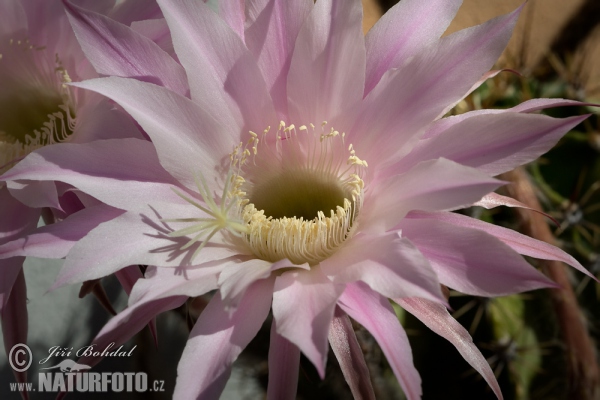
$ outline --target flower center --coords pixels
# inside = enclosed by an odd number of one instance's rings
[[[241,143],[231,155],[231,168],[225,183],[220,207],[212,198],[207,199],[208,189],[205,184],[198,185],[199,193],[207,204],[214,203],[213,209],[201,208],[213,217],[213,221],[173,232],[171,236],[182,236],[201,229],[210,232],[201,247],[219,230],[224,229],[242,236],[246,244],[256,256],[264,260],[274,262],[286,258],[294,263],[315,265],[333,254],[353,232],[353,225],[361,209],[364,184],[361,173],[368,164],[357,157],[351,145],[347,149],[344,143],[344,135],[332,129],[326,131],[324,122],[319,133],[311,123],[310,128],[302,126],[297,130],[293,124],[288,127],[282,121],[275,138],[269,137],[269,128],[264,131],[261,139],[254,132],[245,147]],[[200,240],[200,234],[187,244]],[[191,222],[190,218],[173,221]],[[198,218],[198,222],[207,220]]]
[[[337,176],[322,176],[314,171],[298,170],[283,170],[279,175],[266,181],[255,184],[249,199],[256,209],[264,211],[265,215],[275,219],[296,217],[311,220],[318,217],[320,212],[334,210],[339,206],[344,206],[345,193],[337,181]]]
[[[66,85],[70,80],[58,57],[51,63],[46,59],[43,49],[36,49],[26,41],[12,41],[0,56],[0,79],[3,83],[3,89],[0,94],[0,174],[8,169],[12,164],[32,151],[46,145],[66,141],[73,132],[75,121],[73,113],[73,105],[69,89]]]

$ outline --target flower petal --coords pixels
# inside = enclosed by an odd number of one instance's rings
[[[193,246],[187,252],[179,249],[187,242],[187,238],[172,238],[167,235],[172,232],[148,215],[127,212],[109,221],[101,224],[74,245],[69,253],[53,287],[55,289],[66,284],[86,281],[103,277],[130,265],[154,265],[162,267],[171,267],[190,266],[191,262],[190,258],[197,246]],[[235,250],[225,246],[211,243],[205,246],[199,254],[200,259],[195,261],[195,265],[205,262],[227,258],[237,254]],[[102,251],[98,249],[107,249]]]
[[[0,7],[1,10],[0,15],[0,37],[4,37],[7,36],[16,40],[24,38],[21,37],[12,37],[15,35],[25,35],[28,27],[26,15],[22,5],[20,1],[6,0],[2,0]]]
[[[296,399],[300,358],[300,352],[299,348],[282,336],[277,333],[276,324],[276,320],[272,321],[268,361],[269,371],[267,395],[267,400],[292,400]]]
[[[32,208],[38,208],[49,207],[58,210],[62,210],[59,200],[55,182],[46,181],[42,182],[25,182],[9,181],[6,186],[11,195],[25,205]]]
[[[128,302],[128,307],[134,307],[155,300],[175,296],[197,297],[217,288],[217,280],[218,276],[227,265],[228,262],[216,261],[204,263],[195,268],[171,269],[173,268],[161,268],[149,266],[145,274],[145,279],[138,280],[131,290]]]
[[[144,278],[139,265],[132,265],[115,272],[115,276],[118,280],[126,294],[129,296],[136,282],[140,279]],[[157,319],[153,318],[149,321],[148,325],[154,340],[155,346],[158,347],[158,340],[156,322]]]
[[[327,338],[337,299],[343,290],[343,285],[334,284],[326,277],[318,266],[314,266],[308,271],[290,271],[284,273],[276,279],[273,297],[273,315],[277,325],[277,333],[281,335],[300,348],[304,354],[315,366],[322,379],[325,373],[325,364],[328,350]]]
[[[378,190],[366,195],[365,204],[360,216],[361,230],[368,231],[378,230],[386,231],[392,228],[410,211],[416,209],[430,211],[453,209],[469,206],[486,194],[496,189],[502,182],[494,179],[472,168],[466,167],[444,159],[439,159],[420,163],[404,174],[392,177],[377,183]]]
[[[245,19],[244,6],[245,0],[233,0],[231,1],[221,1],[218,3],[219,9],[219,15],[240,38],[244,41],[244,29]]]
[[[478,26],[460,31],[445,37],[415,55],[411,61],[403,67],[386,72],[378,84],[364,99],[356,123],[347,135],[347,140],[353,144],[358,154],[370,163],[385,162],[393,156],[398,157],[403,155],[406,149],[403,145],[413,139],[450,104],[460,99],[481,76],[490,69],[501,53],[508,41],[521,8],[505,16],[499,17]]]
[[[174,398],[190,398],[211,400],[219,397],[231,372],[231,365],[260,329],[270,310],[274,278],[257,281],[248,288],[238,308],[231,315],[227,312],[218,291],[200,316],[191,332],[190,337],[183,352],[178,368],[178,376],[174,394]]]
[[[26,206],[14,198],[6,187],[0,187],[0,221],[3,221],[0,225],[0,243],[4,243],[16,239],[30,231],[36,227],[40,216],[40,211]]]
[[[159,7],[155,0],[127,0],[123,1],[117,2],[111,10],[109,14],[110,18],[127,26],[132,25],[135,21],[154,20],[162,17],[162,15]],[[89,0],[94,2],[97,0]]]
[[[22,256],[57,259],[65,257],[75,243],[83,237],[91,230],[100,224],[116,217],[124,212],[105,205],[98,205],[98,206],[87,208],[70,216],[64,220],[37,229],[13,241],[0,245],[0,259],[3,259],[15,256]]]
[[[427,260],[412,243],[405,238],[401,238],[396,232],[382,236],[356,235],[341,249],[320,264],[323,271],[334,283],[349,283],[357,281],[363,281],[376,291],[386,297],[421,297],[436,301],[445,302],[436,274]]]
[[[477,89],[485,82],[489,79],[493,78],[502,72],[509,71],[514,73],[520,76],[519,72],[509,69],[502,69],[500,70],[491,70],[484,74],[478,81],[474,83],[471,87],[461,98],[456,100],[452,103],[446,106],[436,119],[438,119],[442,117],[452,110],[453,108]]]
[[[573,257],[557,247],[514,231],[503,227],[498,226],[479,220],[455,213],[443,212],[431,212],[413,211],[407,215],[407,218],[414,219],[431,219],[448,223],[457,226],[479,230],[493,236],[520,254],[540,259],[561,261],[580,271],[596,280],[597,279]]]
[[[246,133],[250,130],[259,132],[276,122],[273,104],[260,71],[250,52],[241,39],[222,19],[216,18],[210,8],[201,1],[187,0],[159,0],[159,4],[169,25],[176,53],[188,76],[192,100],[201,104],[203,109],[222,123],[229,125],[235,120],[238,138],[240,131]]]
[[[188,88],[185,70],[156,44],[149,39],[139,34],[128,27],[102,15],[78,7],[68,2],[64,2],[70,22],[86,56],[99,74],[135,78],[164,86],[182,95],[186,95]]]
[[[124,110],[108,99],[98,94],[89,92],[85,97],[91,99],[85,102],[77,111],[77,122],[75,130],[69,140],[69,143],[87,143],[98,140],[133,138],[147,140],[145,135],[141,133],[139,128],[132,117],[127,114]]]
[[[187,299],[187,296],[171,296],[143,303],[134,307],[129,307],[122,311],[114,317],[105,325],[97,336],[93,339],[92,343],[96,345],[95,348],[107,348],[112,342],[117,347],[125,343],[152,321],[158,314],[177,308],[184,304]],[[93,366],[102,360],[102,356],[92,354],[79,358],[78,363]]]
[[[560,225],[553,217],[547,214],[540,210],[530,207],[525,204],[510,197],[500,195],[493,192],[486,195],[481,199],[473,204],[473,206],[479,206],[488,209],[492,209],[499,206],[513,207],[522,208],[536,212],[545,216],[551,220],[558,225]]]
[[[502,113],[474,116],[456,124],[437,136],[420,141],[417,147],[394,167],[394,171],[403,171],[421,161],[443,157],[468,166],[476,168],[490,175],[497,175],[533,160],[552,148],[564,134],[587,118],[590,115],[578,116],[561,119],[552,118],[544,115],[535,115],[516,113]]]
[[[254,56],[265,80],[273,101],[275,109],[279,112],[280,119],[285,119],[288,114],[287,85],[287,77],[297,36],[303,24],[313,7],[313,1],[309,0],[288,1],[280,0],[263,0],[259,1],[247,1],[247,27],[245,32],[246,44]]]
[[[25,278],[21,267],[14,282],[10,295],[1,310],[2,331],[5,351],[8,356],[12,351],[14,345],[27,343],[28,324],[27,301],[27,294]],[[12,371],[18,383],[25,383],[27,380],[27,374],[26,369],[23,371]],[[28,399],[27,392],[21,392],[24,399]]]
[[[362,8],[359,0],[319,0],[306,20],[298,35],[288,75],[288,86],[289,110],[292,123],[301,124],[313,123],[318,124],[325,120],[333,119],[362,99],[365,75],[365,56],[364,37],[362,31]]]
[[[122,106],[142,127],[151,138],[163,167],[183,184],[191,188],[195,188],[195,176],[200,172],[205,174],[213,171],[215,166],[239,143],[233,138],[231,127],[224,126],[213,117],[209,112],[188,99],[164,88],[148,83],[126,78],[110,77],[90,80],[74,84],[79,87],[95,91],[108,97]],[[213,181],[208,179],[209,185]]]
[[[413,363],[412,352],[406,333],[400,324],[388,300],[370,289],[366,284],[360,282],[348,285],[338,302],[342,310],[368,330],[379,344],[400,384],[408,400],[417,400],[421,398],[422,393],[420,376]]]
[[[219,276],[219,287],[222,299],[226,306],[235,308],[246,289],[257,280],[266,278],[274,271],[284,268],[301,268],[309,270],[308,264],[299,265],[295,265],[288,260],[284,259],[274,263],[254,258],[247,261],[230,263]]]
[[[375,400],[375,396],[371,381],[369,370],[366,364],[365,358],[347,314],[337,307],[334,316],[329,333],[329,342],[334,353],[339,363],[345,379],[348,384],[355,399]]]
[[[114,317],[105,325],[92,342],[99,348],[103,349],[114,342],[116,347],[124,343],[142,329],[157,315],[165,311],[179,307],[186,301],[189,296],[199,296],[216,288],[217,276],[221,269],[220,265],[186,271],[182,274],[172,269],[158,269],[150,267],[145,279],[139,279],[134,286],[129,299],[129,304],[127,308]],[[77,362],[92,366],[97,364],[103,357],[91,355],[80,358]]]
[[[410,239],[431,263],[438,276],[441,283],[466,294],[489,297],[518,293],[524,291],[548,287],[557,287],[559,286],[529,264],[512,249],[492,236],[479,230],[460,227],[436,220],[425,220],[405,219],[400,225],[403,235]]]
[[[227,266],[219,276],[219,288],[223,302],[228,307],[236,307],[240,299],[248,287],[257,280],[268,278],[270,274],[272,263],[270,262],[258,259],[253,259],[238,263],[233,263]]]
[[[169,28],[164,18],[150,20],[138,21],[131,23],[131,29],[139,33],[148,38],[158,45],[162,49],[175,59],[176,57]]]
[[[516,113],[531,113],[543,110],[549,108],[569,106],[579,106],[594,105],[590,103],[583,103],[578,101],[562,99],[533,99],[524,102],[514,107],[507,109],[486,109],[476,110],[460,114],[447,117],[436,121],[429,126],[421,139],[428,139],[432,137],[437,136],[453,126],[469,118],[481,115],[493,114]]]
[[[85,144],[64,143],[44,147],[32,153],[2,176],[0,180],[22,180],[61,181],[76,187],[107,204],[117,208],[138,210],[142,207],[146,208],[148,203],[177,198],[171,189],[176,182],[160,165],[152,143],[135,139],[115,139]]]
[[[501,390],[495,376],[486,360],[479,350],[474,344],[472,339],[467,330],[461,325],[451,316],[443,305],[418,298],[404,298],[396,301],[399,305],[419,319],[424,324],[429,328],[452,343],[457,349],[463,357],[473,368],[479,372],[493,390],[499,400],[503,399]]]
[[[0,260],[0,314],[8,302],[12,290],[19,275],[22,270],[22,268],[25,257],[14,257]]]
[[[366,35],[366,51],[367,57],[365,91],[365,96],[373,89],[384,73],[390,69],[399,67],[424,48],[440,38],[456,14],[463,0],[432,0],[428,1],[416,0],[402,0],[388,10]]]

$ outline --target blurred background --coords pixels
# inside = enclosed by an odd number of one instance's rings
[[[559,265],[529,260],[564,285],[562,291],[541,290],[520,295],[494,299],[475,298],[451,292],[450,302],[454,316],[468,330],[494,370],[506,399],[600,399],[597,347],[600,339],[600,285]],[[454,114],[482,108],[507,108],[535,97],[567,98],[600,104],[600,0],[530,0],[523,11],[513,37],[496,67],[513,69],[521,73],[503,72],[486,83],[450,112]],[[558,224],[546,218],[505,208],[490,210],[475,207],[464,211],[469,215],[553,242],[575,257],[596,276],[600,275],[600,117],[597,108],[570,107],[548,112],[559,117],[589,113],[595,113],[563,139],[554,149],[534,163],[502,177],[515,183],[502,193],[513,196],[552,215]],[[29,260],[24,268],[28,285],[30,335],[29,343],[34,355],[34,366],[28,374],[36,386],[36,362],[47,356],[48,347],[58,346],[79,348],[89,343],[110,316],[93,296],[78,299],[79,287],[70,287],[46,294],[61,264]],[[170,399],[176,379],[176,367],[191,325],[208,301],[208,297],[195,299],[179,309],[162,315],[157,319],[159,346],[157,350],[147,327],[123,347],[127,350],[137,346],[129,359],[104,360],[93,370],[101,372],[147,372],[150,380],[164,380],[166,392],[138,394],[139,399]],[[485,382],[462,358],[454,347],[398,308],[398,316],[407,330],[413,349],[415,363],[423,379],[424,399],[495,399]],[[237,362],[222,399],[259,399],[265,397],[268,374],[267,358],[270,320]],[[350,399],[351,395],[334,357],[330,352],[325,381],[321,381],[310,362],[302,358],[298,393],[298,399]],[[374,340],[364,329],[356,325],[357,336],[364,351],[378,400],[404,399],[403,394],[384,356]],[[523,0],[464,0],[463,5],[447,33],[478,24],[519,7]],[[395,4],[395,0],[363,0],[365,12],[364,29],[366,33],[386,10]],[[115,279],[109,278],[101,282],[113,307],[118,311],[126,307],[126,299]],[[15,381],[3,353],[0,357],[0,399],[19,398],[8,390],[8,382]],[[73,394],[69,398],[107,398],[106,394]],[[32,399],[55,398],[52,394],[32,393]],[[133,398],[137,395],[113,393],[110,398]]]

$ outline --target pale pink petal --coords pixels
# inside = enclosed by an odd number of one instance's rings
[[[463,0],[402,0],[386,12],[367,34],[365,39],[367,55],[365,91],[365,96],[373,89],[385,72],[392,68],[398,68],[419,51],[438,40],[453,19]]]
[[[290,271],[284,273],[276,279],[273,297],[273,315],[277,325],[277,333],[294,343],[315,366],[322,379],[325,373],[325,364],[328,350],[327,341],[328,333],[337,300],[344,288],[344,285],[334,284],[326,277],[318,266],[314,266],[308,271]]]
[[[200,1],[188,0],[160,0],[159,3],[170,28],[176,53],[187,73],[191,92],[191,98],[200,104],[206,112],[229,126],[233,118],[238,129],[245,134],[250,130],[259,132],[276,122],[272,101],[261,73],[252,55],[238,35],[221,19],[216,17],[207,5]]]
[[[528,209],[533,210],[532,208],[516,200],[509,197],[500,195],[492,192],[473,204],[475,206],[480,206],[487,209],[492,209],[499,206],[516,207]]]
[[[323,272],[335,283],[349,283],[357,281],[362,281],[366,283],[374,290],[386,297],[421,297],[440,302],[445,302],[436,274],[427,260],[412,243],[405,238],[401,238],[396,232],[380,236],[357,235],[345,243],[344,247],[328,258],[320,263]]]
[[[136,21],[131,24],[131,29],[139,33],[148,38],[158,45],[162,49],[174,58],[176,57],[170,32],[167,24],[164,18],[140,21]]]
[[[298,125],[311,123],[318,124],[325,120],[333,119],[362,99],[365,75],[365,56],[364,37],[362,31],[362,8],[359,0],[321,0],[316,3],[301,29],[297,38],[288,75],[288,93],[291,122]]]
[[[12,257],[12,258],[0,260],[0,314],[7,303],[16,280],[21,271],[25,257]]]
[[[128,296],[130,294],[133,287],[138,280],[143,278],[143,275],[140,269],[139,265],[132,265],[116,272],[115,275],[119,281],[125,292]]]
[[[267,278],[273,271],[284,268],[302,268],[307,270],[311,269],[308,264],[299,265],[295,265],[288,260],[284,259],[274,263],[258,259],[251,259],[251,260],[234,263],[228,265],[219,276],[219,289],[224,303],[229,307],[236,307],[245,290],[256,280]]]
[[[185,268],[177,269],[149,266],[145,273],[145,279],[138,280],[132,289],[129,296],[128,303],[128,307],[133,307],[151,301],[162,298],[177,296],[197,297],[217,288],[217,279],[222,270],[228,265],[228,262],[207,262],[193,268]]]
[[[231,152],[233,146],[237,144],[230,130],[219,122],[206,110],[186,98],[159,86],[127,78],[110,77],[85,81],[73,85],[95,91],[108,97],[120,104],[128,113],[132,115],[152,139],[162,166],[183,184],[191,188],[195,188],[195,179],[199,171],[212,171],[222,158]]]
[[[494,374],[486,360],[474,343],[467,330],[463,327],[451,316],[443,305],[417,298],[405,298],[403,299],[395,300],[399,305],[419,319],[419,320],[434,332],[451,342],[457,349],[463,357],[475,370],[479,372],[493,390],[499,400],[503,399],[499,385]]]
[[[85,9],[104,15],[111,12],[115,6],[118,0],[75,0],[71,2]],[[130,2],[133,0],[124,0],[119,2],[125,3]],[[146,1],[149,7],[153,0]],[[68,0],[62,2],[64,5]],[[29,1],[27,0],[20,0],[23,1]],[[38,1],[40,0],[33,0]]]
[[[587,118],[589,115],[558,119],[543,115],[535,115],[516,113],[497,114],[474,116],[454,125],[439,135],[420,141],[417,147],[394,167],[394,171],[403,171],[421,161],[443,157],[468,166],[476,168],[490,175],[496,175],[513,169],[535,159],[552,148],[564,134]]]
[[[446,107],[439,115],[436,119],[438,119],[442,117],[450,111],[459,103],[463,100],[469,95],[477,89],[485,82],[489,79],[491,79],[498,75],[499,73],[508,71],[516,74],[521,76],[517,71],[510,69],[501,69],[499,70],[492,70],[486,73],[474,84],[471,87],[461,98],[446,106]]]
[[[561,261],[567,264],[589,276],[596,280],[596,278],[588,271],[573,257],[557,247],[506,228],[498,226],[479,220],[455,213],[443,212],[431,212],[413,211],[407,215],[407,218],[420,220],[421,219],[431,219],[448,223],[457,226],[480,230],[485,232],[493,236],[501,241],[520,254],[540,259]]]
[[[212,400],[219,397],[231,372],[231,365],[259,330],[270,311],[274,278],[257,281],[249,287],[235,312],[231,315],[227,312],[218,292],[202,313],[194,326],[182,355],[178,368],[178,376],[174,394],[174,398],[188,398]]]
[[[11,195],[25,205],[32,208],[37,208],[50,207],[61,211],[61,208],[55,183],[49,181],[39,182],[9,181],[6,186]]]
[[[370,400],[375,400],[375,396],[371,381],[370,374],[361,348],[358,342],[352,325],[346,313],[338,307],[336,307],[329,333],[329,343],[339,363],[345,379],[348,384],[355,399]]]
[[[132,24],[136,21],[149,20],[161,18],[162,14],[156,0],[127,0],[118,2],[112,9],[109,14],[110,18],[128,26]],[[97,0],[88,0],[92,2]]]
[[[347,285],[338,303],[342,310],[368,330],[378,343],[386,357],[408,400],[417,400],[421,398],[422,393],[420,376],[413,363],[412,352],[406,333],[400,324],[392,307],[387,299],[373,291],[364,283],[359,282]]]
[[[530,113],[542,110],[549,108],[569,106],[580,106],[578,107],[590,106],[597,107],[599,104],[582,102],[574,100],[555,98],[549,99],[542,98],[538,99],[532,99],[524,102],[518,105],[507,110],[507,111],[525,113]]]
[[[26,206],[11,196],[9,190],[5,187],[0,187],[0,222],[0,243],[4,243],[18,238],[36,227],[40,216],[40,211]]]
[[[267,400],[292,400],[296,399],[300,358],[300,352],[299,348],[282,336],[277,333],[276,328],[276,321],[273,320],[271,328],[268,362],[269,368],[269,372],[267,394]]]
[[[437,274],[441,283],[466,294],[489,297],[507,295],[547,287],[557,287],[559,286],[529,264],[511,248],[492,236],[479,230],[461,227],[436,220],[425,220],[405,219],[400,225],[403,235],[413,242],[430,262]]]
[[[86,56],[99,74],[130,77],[150,82],[166,87],[182,95],[186,95],[188,88],[186,75],[184,68],[149,39],[139,34],[128,27],[102,15],[75,6],[67,2],[66,8],[70,22]]]
[[[127,295],[130,295],[133,288],[137,281],[144,278],[139,265],[132,265],[115,272],[115,276],[119,281],[124,290]],[[156,318],[154,317],[148,322],[148,326],[154,341],[155,346],[158,348],[158,335],[156,323]]]
[[[181,306],[190,296],[199,296],[216,288],[217,275],[222,268],[213,266],[206,268],[200,268],[188,271],[182,274],[172,269],[155,269],[147,273],[147,278],[138,280],[132,290],[128,307],[110,320],[102,329],[92,342],[100,349],[106,348],[110,343],[114,342],[116,347],[124,343],[142,329],[158,314]],[[88,365],[96,365],[103,357],[93,356],[83,357],[77,361]]]
[[[115,276],[119,281],[127,295],[130,295],[133,288],[136,282],[140,279],[144,278],[139,265],[132,265],[115,272]],[[158,347],[158,335],[156,323],[156,318],[154,317],[148,322],[148,326],[154,341],[155,346]]]
[[[27,292],[25,278],[22,269],[20,268],[9,296],[0,313],[5,353],[8,357],[14,345],[21,344],[27,343],[28,322],[27,303]],[[13,370],[14,375],[18,383],[23,383],[27,381],[27,374],[26,369],[20,372]],[[12,354],[11,362],[16,359],[22,362],[26,362],[30,360],[30,354],[24,354],[18,355]],[[28,399],[28,393],[25,391],[21,393],[24,399]],[[22,347],[19,351],[23,352]]]
[[[427,129],[422,138],[427,139],[441,134],[454,125],[459,123],[469,118],[481,115],[512,113],[531,113],[550,108],[568,106],[578,106],[595,105],[591,103],[583,103],[575,100],[555,99],[533,99],[522,103],[512,108],[506,109],[484,109],[472,111],[444,118],[434,122]]]
[[[146,302],[136,306],[127,308],[114,317],[104,326],[99,334],[92,341],[96,348],[104,349],[112,343],[115,343],[115,349],[126,342],[145,327],[154,317],[163,312],[177,308],[184,304],[187,299],[185,296],[172,296]],[[103,357],[90,355],[79,358],[78,363],[92,366],[101,361]]]
[[[240,38],[244,41],[244,31],[245,17],[244,6],[245,0],[232,0],[228,1],[219,1],[219,14],[220,16]]]
[[[288,113],[287,94],[287,78],[296,39],[303,24],[313,7],[313,0],[288,1],[284,0],[246,0],[247,27],[245,32],[246,44],[254,56],[269,89],[275,108],[283,120]]]
[[[258,259],[252,259],[250,260],[231,264],[227,266],[219,276],[219,288],[223,302],[228,308],[232,307],[236,307],[239,301],[248,287],[255,281],[269,277],[272,263],[270,262]]]
[[[560,225],[553,217],[548,214],[544,213],[543,211],[532,208],[521,202],[509,197],[500,195],[496,193],[492,192],[485,196],[481,199],[473,204],[473,206],[479,206],[488,209],[492,209],[499,206],[514,207],[527,209],[538,213],[543,215],[552,220],[555,224]]]
[[[115,272],[115,276],[118,280],[126,294],[129,295],[133,287],[138,280],[143,278],[143,275],[140,269],[140,265],[132,265]],[[156,346],[158,347],[158,339],[157,334],[156,319],[154,318],[150,320],[148,325],[154,340]]]
[[[16,40],[25,39],[22,35],[26,35],[26,31],[28,26],[25,12],[20,1],[8,0],[0,0],[0,37],[8,37]]]
[[[65,257],[75,243],[83,237],[90,231],[101,223],[108,221],[120,215],[124,212],[105,205],[101,205],[87,208],[70,216],[66,219],[37,229],[13,241],[0,245],[0,259],[3,259],[15,256],[29,256],[33,257],[57,259]]]
[[[90,101],[86,101],[77,111],[78,118],[74,133],[70,138],[69,143],[88,143],[97,140],[101,140],[131,138],[147,140],[147,137],[141,133],[133,118],[123,110],[108,99],[96,93],[88,92],[85,97],[89,96]]]
[[[53,287],[54,288],[67,284],[101,278],[127,266],[139,264],[144,265],[155,265],[163,267],[176,267],[194,265],[215,260],[220,260],[238,254],[235,248],[212,243],[205,246],[192,262],[191,257],[199,243],[187,250],[179,249],[190,240],[184,237],[172,238],[167,235],[172,232],[159,222],[155,221],[156,216],[150,215],[150,211],[146,214],[142,214],[127,212],[114,219],[99,225],[83,238],[76,243],[69,253]],[[101,252],[97,249],[106,249]]]
[[[496,189],[502,182],[494,179],[472,168],[466,167],[445,159],[439,159],[420,163],[405,173],[377,183],[379,190],[375,193],[371,192],[366,195],[365,206],[360,215],[361,230],[371,230],[386,231],[392,228],[410,211],[415,209],[431,211],[454,209],[469,206],[486,194]]]
[[[170,201],[178,197],[171,189],[176,182],[160,165],[154,147],[150,142],[134,139],[116,139],[84,144],[63,143],[44,147],[30,154],[1,177],[2,180],[32,180],[65,182],[78,188],[108,205],[118,208],[138,210],[155,201]]]
[[[406,150],[404,144],[409,143],[450,104],[460,99],[477,80],[490,69],[501,53],[509,39],[521,8],[511,14],[497,18],[475,27],[466,29],[445,37],[415,55],[411,61],[403,67],[386,72],[378,84],[365,98],[355,124],[351,131],[347,133],[347,140],[354,144],[357,154],[371,164],[385,162],[392,156],[398,157],[403,155]]]

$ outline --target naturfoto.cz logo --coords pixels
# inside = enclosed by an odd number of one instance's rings
[[[70,359],[64,359],[57,364],[40,370],[49,370],[49,372],[38,372],[38,384],[35,388],[32,382],[10,383],[10,391],[27,392],[128,392],[164,391],[164,380],[155,380],[149,385],[147,374],[143,372],[88,372],[91,366],[78,363]],[[9,364],[16,372],[23,372],[30,368],[32,361],[32,354],[30,348],[24,344],[17,344],[9,351]],[[135,347],[127,352],[123,350],[121,345],[116,351],[111,349],[116,345],[112,343],[102,350],[95,349],[95,345],[87,346],[76,351],[75,356],[80,357],[90,356],[99,357],[126,357],[131,355]],[[75,349],[56,346],[49,349],[49,356],[41,360],[38,364],[44,364],[54,357],[71,356]]]

